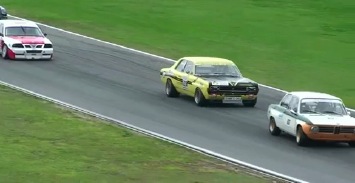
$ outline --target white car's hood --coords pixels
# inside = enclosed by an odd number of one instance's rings
[[[6,36],[8,37],[4,37],[4,39],[5,43],[10,44],[18,43],[23,44],[51,44],[51,42],[48,38],[44,37],[28,36]]]
[[[351,126],[355,126],[355,118],[352,117],[347,115],[342,116],[338,115],[332,115],[314,114],[307,114],[303,116],[309,119],[313,124],[318,125],[338,125]]]

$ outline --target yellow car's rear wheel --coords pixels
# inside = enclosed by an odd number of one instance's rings
[[[165,90],[167,96],[170,97],[178,97],[179,95],[179,94],[173,84],[171,80],[169,79],[167,79]]]

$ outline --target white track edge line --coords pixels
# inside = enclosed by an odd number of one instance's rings
[[[46,101],[48,101],[61,106],[95,117],[106,121],[113,122],[118,125],[122,126],[126,128],[134,131],[140,133],[168,142],[181,146],[199,153],[213,157],[220,160],[247,168],[266,175],[286,181],[290,181],[300,183],[309,183],[309,182],[289,176],[267,169],[254,165],[220,154],[216,152],[205,149],[179,140],[165,136],[155,132],[138,127],[130,124],[123,121],[99,114],[89,110],[58,100],[35,92],[0,80],[0,84],[9,88],[19,91],[28,95],[36,97]]]
[[[130,51],[139,53],[153,57],[154,57],[172,62],[176,62],[176,60],[157,55],[142,51],[127,47],[118,44],[105,41],[91,37],[87,36],[77,33],[69,31],[59,28],[42,23],[31,20],[30,20],[12,15],[8,14],[8,16],[12,17],[17,19],[24,20],[32,21],[38,24],[52,29],[70,34],[88,39],[106,44],[113,46],[119,47],[122,49],[130,50]],[[259,85],[263,86],[263,87],[278,91],[280,92],[287,93],[288,91],[277,88],[259,83]],[[347,108],[349,110],[353,112],[355,112],[355,109]]]

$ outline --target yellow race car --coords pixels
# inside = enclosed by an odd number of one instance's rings
[[[247,107],[254,107],[257,102],[257,97],[259,90],[258,83],[242,76],[240,71],[234,62],[226,59],[213,57],[183,57],[176,62],[175,64],[168,68],[161,68],[160,73],[161,80],[165,85],[165,89],[167,97],[177,97],[181,94],[193,97],[195,102],[198,106],[202,106],[209,102],[236,103],[241,103]]]

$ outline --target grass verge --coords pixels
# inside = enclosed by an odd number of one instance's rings
[[[353,20],[355,16],[355,0],[301,0],[297,1],[291,0],[280,1],[276,0],[265,1],[259,0],[226,0],[222,2],[214,0],[195,1],[155,0],[119,0],[101,0],[100,2],[92,0],[76,0],[75,2],[67,0],[23,0],[19,1],[3,0],[2,4],[7,8],[10,14],[28,18],[105,40],[122,44],[175,59],[187,55],[199,55],[225,57],[234,60],[241,69],[244,75],[265,84],[282,88],[288,90],[309,90],[320,91],[334,94],[342,98],[347,106],[355,108],[355,101],[353,80],[355,64],[355,24]]]
[[[67,110],[42,100],[37,100],[32,97],[5,87],[0,86],[0,145],[1,149],[0,158],[0,176],[1,182],[123,182],[152,182],[156,183],[191,182],[200,183],[205,182],[262,183],[271,182],[271,179],[253,174],[245,170],[227,164],[163,141],[141,135],[87,116]]]

